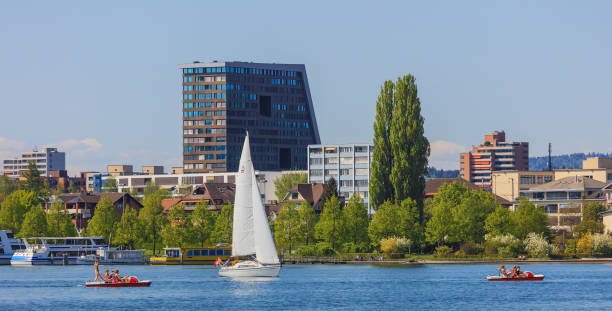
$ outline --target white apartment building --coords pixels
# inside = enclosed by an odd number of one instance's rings
[[[49,177],[49,171],[61,170],[65,170],[65,152],[60,152],[55,148],[42,148],[42,151],[34,150],[31,152],[21,154],[21,157],[17,158],[3,160],[3,173],[11,177],[20,177],[23,171],[28,170],[28,163],[33,160],[36,164],[37,168],[41,173],[41,176]]]
[[[373,145],[369,144],[355,144],[325,145],[308,145],[308,183],[324,183],[332,177],[337,181],[339,195],[343,196],[348,200],[353,194],[358,193],[364,201],[367,208],[370,213],[369,182],[373,149]]]

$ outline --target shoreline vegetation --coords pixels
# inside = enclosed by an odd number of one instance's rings
[[[612,258],[581,258],[559,259],[477,259],[454,258],[440,259],[392,259],[372,260],[346,260],[331,258],[320,258],[296,259],[283,260],[283,265],[306,264],[361,264],[384,265],[411,265],[434,264],[515,264],[519,263],[524,264],[549,264],[553,263],[572,264],[612,264]]]

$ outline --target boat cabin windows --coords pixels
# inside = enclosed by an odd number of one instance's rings
[[[166,256],[169,257],[179,257],[179,250],[166,250]]]
[[[187,252],[187,256],[200,256],[200,250],[190,250]]]
[[[14,236],[12,232],[6,232],[7,238],[12,239],[10,238],[14,238]]]

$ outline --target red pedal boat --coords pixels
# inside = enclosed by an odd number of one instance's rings
[[[114,282],[116,283],[110,282],[99,281],[93,282],[86,282],[85,285],[87,287],[147,287],[151,285],[151,281],[147,280],[141,281],[139,280],[135,277],[130,277],[130,281],[128,282]]]
[[[490,281],[541,281],[544,279],[544,275],[534,275],[532,272],[526,271],[526,276],[512,278],[512,277],[491,276],[491,275],[487,276],[487,280]]]

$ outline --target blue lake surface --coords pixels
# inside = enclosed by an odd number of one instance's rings
[[[151,310],[319,310],[326,309],[351,310],[612,310],[612,264],[540,264],[536,265],[522,265],[522,270],[545,274],[545,280],[540,282],[486,282],[486,274],[496,274],[495,265],[423,265],[407,266],[339,265],[285,265],[278,278],[254,280],[235,280],[217,277],[217,269],[210,266],[118,266],[122,273],[154,281],[150,288],[85,288],[84,282],[93,278],[93,266],[48,266],[22,267],[0,266],[0,310]]]

